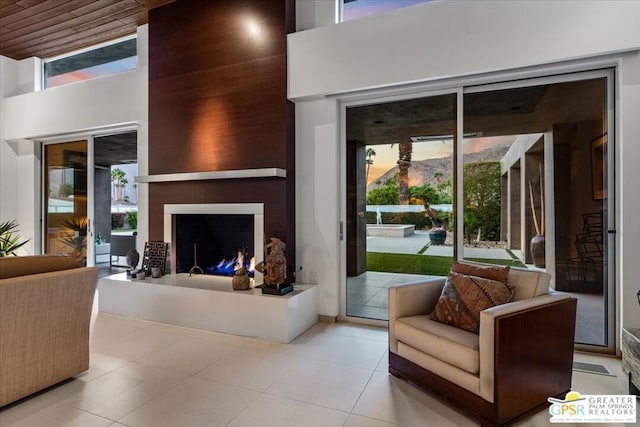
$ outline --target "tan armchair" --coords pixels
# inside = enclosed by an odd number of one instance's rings
[[[389,373],[436,392],[481,421],[483,425],[503,425],[546,405],[548,397],[560,397],[570,390],[572,371],[576,307],[577,300],[565,294],[549,292],[550,274],[512,268],[509,273],[508,284],[515,286],[514,301],[482,311],[480,315],[480,332],[476,334],[431,320],[429,315],[435,308],[446,278],[432,280],[422,283],[389,288]]]

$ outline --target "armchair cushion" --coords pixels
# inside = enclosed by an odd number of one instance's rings
[[[480,326],[480,312],[485,309],[508,302],[512,296],[512,291],[503,283],[497,281],[475,276],[464,275],[451,272],[448,277],[431,317],[439,322],[460,328],[477,334]]]
[[[398,319],[396,327],[396,338],[414,348],[448,364],[455,366],[472,374],[479,374],[479,335],[446,325],[430,319],[428,315],[418,315]]]

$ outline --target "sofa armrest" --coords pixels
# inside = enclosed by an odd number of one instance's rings
[[[390,287],[388,293],[389,296],[388,301],[389,307],[388,311],[389,317],[389,322],[388,326],[390,351],[397,352],[397,341],[395,337],[395,322],[399,318],[431,313],[434,309],[440,295],[446,279],[447,278],[436,278],[423,282],[412,284]]]
[[[557,292],[493,307],[481,312],[480,329],[480,390],[483,399],[511,407],[516,413],[522,404],[537,399],[542,403],[549,397],[555,396],[569,389],[571,384],[577,299]],[[494,378],[499,378],[499,382],[494,382]]]

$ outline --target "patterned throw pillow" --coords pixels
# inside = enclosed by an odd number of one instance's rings
[[[512,292],[504,283],[475,276],[465,275],[451,272],[448,277],[431,318],[442,323],[457,327],[478,334],[480,324],[480,312],[485,309],[508,302],[512,296]]]
[[[454,261],[451,268],[452,272],[466,275],[470,275],[498,281],[507,284],[510,267],[508,266],[503,267],[488,265],[479,265],[466,263],[458,261]]]

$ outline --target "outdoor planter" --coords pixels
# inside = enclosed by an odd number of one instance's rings
[[[443,229],[435,229],[429,231],[429,237],[432,245],[443,245],[446,239],[446,231]]]

